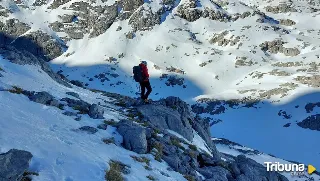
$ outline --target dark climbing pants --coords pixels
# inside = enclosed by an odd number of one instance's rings
[[[141,98],[144,99],[148,99],[149,94],[152,92],[152,89],[149,81],[144,81],[146,82],[140,82],[141,92]],[[145,89],[147,89],[147,91],[145,94]]]

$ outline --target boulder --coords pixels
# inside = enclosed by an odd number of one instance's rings
[[[33,156],[30,152],[21,150],[14,149],[10,149],[7,153],[0,154],[0,181],[6,181],[11,180],[16,181],[14,180],[19,180],[23,177],[23,173],[29,168],[29,163],[31,159]]]
[[[236,172],[241,174],[242,175],[238,175],[237,178],[238,181],[251,180],[260,180],[279,181],[288,181],[288,179],[280,174],[276,172],[268,172],[264,166],[249,158],[243,155],[240,155],[235,158],[235,164],[233,169],[238,169],[240,170]]]
[[[38,92],[34,94],[29,96],[29,98],[31,101],[46,105],[55,106],[59,106],[59,102],[50,94],[48,92],[42,91],[43,92]]]
[[[231,177],[231,173],[229,171],[222,167],[218,166],[214,167],[210,166],[209,167],[205,167],[198,169],[198,172],[203,175],[203,176],[207,178],[208,181],[228,181],[228,177],[229,178]]]
[[[100,106],[99,106],[96,104],[92,104],[89,108],[89,110],[88,114],[91,118],[96,119],[103,119],[104,117],[103,118],[104,113],[104,109]]]
[[[129,150],[133,151],[140,154],[144,154],[147,153],[147,147],[146,130],[142,126],[135,124],[131,121],[127,120],[120,120],[122,121],[118,122],[116,126],[117,128],[118,133],[123,136],[124,147]]]
[[[165,107],[167,106],[157,105],[152,104],[150,105],[142,105],[138,107],[137,108],[139,112],[143,115],[144,119],[160,129],[169,129],[178,133],[190,141],[192,141],[193,137],[192,127],[191,126],[189,122],[186,118],[181,116],[181,114],[176,110],[176,107],[171,108]]]
[[[83,113],[88,113],[89,111],[89,109],[91,105],[88,103],[82,100],[78,100],[67,98],[62,98],[61,101],[65,101],[69,107],[74,108],[72,109],[78,110]]]

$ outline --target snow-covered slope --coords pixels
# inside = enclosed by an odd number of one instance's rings
[[[155,161],[151,154],[140,155],[121,147],[122,137],[116,132],[114,127],[108,126],[107,131],[99,131],[94,134],[88,134],[85,132],[79,132],[78,128],[85,126],[97,127],[103,120],[98,120],[92,119],[88,116],[82,116],[81,121],[75,121],[73,117],[62,114],[65,110],[32,102],[25,96],[21,94],[13,94],[5,90],[11,89],[11,86],[16,86],[31,91],[46,91],[58,98],[68,97],[65,92],[72,91],[79,94],[80,98],[90,103],[94,103],[101,102],[101,99],[108,101],[108,98],[97,93],[82,89],[64,87],[54,81],[40,69],[36,67],[26,65],[22,66],[13,64],[6,60],[0,59],[0,66],[5,72],[0,71],[3,76],[0,80],[0,108],[1,112],[0,131],[0,152],[3,153],[8,151],[13,148],[30,151],[34,156],[30,165],[30,171],[39,173],[39,176],[34,176],[32,180],[47,181],[70,181],[91,180],[93,181],[104,180],[106,170],[110,169],[108,163],[112,160],[119,161],[124,164],[130,166],[130,174],[126,175],[127,180],[150,180],[146,177],[150,175],[161,180],[185,180],[182,175],[176,172],[167,170],[168,165],[164,162]],[[115,111],[118,107],[102,102],[107,106],[104,118],[118,120],[124,118],[119,112]],[[150,167],[152,171],[145,169],[145,164],[135,161],[131,156],[144,156],[150,160]],[[112,138],[115,137],[115,144],[105,144],[102,139]]]
[[[225,138],[281,158],[314,165],[320,169],[320,163],[315,161],[320,159],[319,148],[314,144],[320,137],[319,117],[314,118],[311,122],[300,123],[309,116],[318,115],[320,50],[319,2],[314,0],[254,0],[175,0],[162,1],[158,0],[148,1],[132,0],[112,1],[88,0],[84,1],[74,0],[62,0],[42,1],[24,0],[20,1],[2,0],[0,4],[0,26],[3,32],[11,36],[16,43],[23,42],[23,36],[33,40],[42,48],[35,50],[28,47],[22,47],[47,56],[55,71],[71,80],[79,80],[86,88],[103,90],[130,96],[137,96],[139,89],[131,77],[132,67],[142,60],[147,60],[153,89],[151,99],[157,99],[169,96],[178,96],[192,105],[197,102],[195,112],[214,121],[222,120],[211,127],[212,136]],[[56,83],[42,86],[32,83],[31,79],[38,80],[25,69],[17,74],[25,75],[26,80],[31,75],[30,81],[20,81],[19,76],[8,80],[11,85],[19,82],[23,87],[38,91],[51,90],[60,99],[61,87]],[[97,95],[90,93],[83,93],[80,88],[83,99],[93,103]],[[244,106],[249,101],[262,101],[252,106]],[[231,100],[232,104],[227,105],[223,102]],[[38,29],[50,38],[38,33]],[[232,106],[234,102],[243,104]],[[6,41],[0,36],[0,42]],[[9,20],[16,19],[14,23]]]

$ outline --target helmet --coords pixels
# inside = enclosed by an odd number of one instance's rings
[[[142,64],[147,65],[147,62],[145,61],[141,61]]]

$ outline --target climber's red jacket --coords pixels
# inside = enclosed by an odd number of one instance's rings
[[[149,79],[149,75],[147,66],[143,64],[139,64],[139,66],[140,66],[142,70],[142,74],[144,81],[148,81]]]

